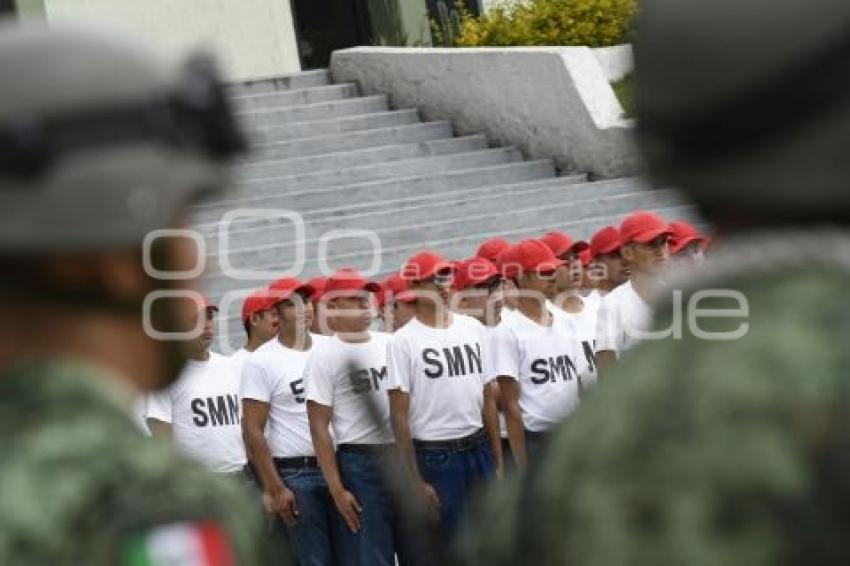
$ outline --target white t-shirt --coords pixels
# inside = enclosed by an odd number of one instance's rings
[[[553,314],[552,326],[539,325],[520,312],[508,327],[513,339],[508,351],[513,360],[513,371],[503,374],[513,377],[520,386],[519,405],[526,430],[536,432],[545,431],[561,422],[574,410],[578,403],[579,376],[587,372],[589,368],[574,324],[564,316],[558,313],[559,308],[552,306],[548,309]]]
[[[250,399],[268,403],[270,407],[267,439],[272,456],[280,458],[310,456],[315,455],[310,433],[306,409],[306,393],[303,376],[305,367],[311,354],[327,337],[310,333],[312,344],[309,350],[301,351],[288,348],[282,345],[278,339],[273,339],[259,347],[243,364],[242,372],[241,395],[243,399]]]
[[[509,319],[502,318],[498,325],[491,327],[487,327],[487,331],[490,337],[490,348],[492,364],[492,371],[494,376],[504,375],[512,376],[514,372],[514,368],[515,364],[511,353],[513,348],[513,337],[508,327],[510,324]],[[508,438],[505,418],[503,413],[499,412],[498,416],[499,420],[500,436],[505,439]]]
[[[599,309],[596,336],[596,351],[614,351],[619,355],[639,342],[640,332],[648,330],[651,323],[651,309],[637,293],[633,287],[630,280],[613,290],[602,298]]]
[[[239,376],[234,369],[229,358],[210,351],[210,358],[206,361],[189,361],[177,381],[164,390],[149,396],[146,411],[147,417],[171,424],[174,442],[183,451],[215,472],[233,473],[240,470],[246,464],[246,455],[242,439],[239,391]]]
[[[596,347],[596,339],[599,309],[602,297],[597,291],[593,290],[587,296],[581,297],[584,305],[582,310],[577,313],[569,313],[561,309],[557,310],[574,324],[582,345],[585,358],[588,365],[588,371],[582,375],[582,385],[591,385],[597,382],[597,377],[595,357]]]
[[[145,436],[151,436],[151,433],[146,422],[147,404],[148,402],[147,395],[142,394],[135,398],[132,408],[132,420],[139,428]]]
[[[230,358],[234,363],[234,367],[237,367],[241,369],[241,367],[246,359],[250,356],[252,352],[249,352],[243,347],[233,352],[230,356]]]
[[[484,326],[472,317],[453,313],[449,328],[439,329],[428,326],[414,318],[394,334],[389,344],[387,360],[390,387],[410,394],[410,425],[413,438],[428,441],[457,439],[470,435],[482,428],[483,387],[495,377],[486,354],[489,338]]]
[[[387,369],[387,349],[390,338],[389,334],[372,332],[368,342],[348,344],[335,335],[315,348],[307,364],[304,375],[307,400],[332,408],[332,426],[337,444],[388,444],[394,442],[390,427]],[[380,422],[375,422],[375,416],[380,417]]]

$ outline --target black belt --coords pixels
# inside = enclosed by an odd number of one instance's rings
[[[486,440],[486,434],[483,428],[465,437],[458,439],[434,441],[426,441],[414,439],[413,444],[416,449],[430,450],[466,451],[476,448]]]
[[[551,431],[531,431],[526,429],[525,434],[526,438],[534,440],[545,440],[551,437]]]
[[[302,457],[283,457],[285,458],[274,457],[273,462],[278,469],[316,468],[319,467],[317,458],[314,456],[306,456]]]
[[[385,454],[394,451],[396,447],[395,444],[389,443],[391,444],[341,444],[337,446],[337,452],[346,452],[362,454],[370,454],[374,455]]]

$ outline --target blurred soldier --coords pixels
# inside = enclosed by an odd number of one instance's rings
[[[176,378],[187,357],[185,341],[160,341],[154,333],[189,332],[195,313],[188,300],[151,299],[156,291],[191,293],[186,280],[157,280],[153,269],[171,272],[190,271],[199,259],[187,238],[154,238],[143,262],[143,241],[154,229],[179,228],[184,208],[204,193],[224,187],[223,161],[243,145],[209,61],[199,59],[180,69],[157,60],[143,47],[124,38],[90,30],[2,29],[0,33],[0,268],[0,434],[5,452],[0,467],[0,564],[254,564],[261,560],[261,518],[245,505],[239,485],[223,478],[214,478],[164,444],[150,442],[141,435],[130,414],[133,395],[166,386]]]
[[[711,221],[728,230],[700,271],[693,268],[672,286],[683,294],[680,302],[658,302],[656,328],[669,328],[679,303],[694,317],[693,307],[721,312],[685,320],[681,338],[646,342],[628,354],[560,432],[544,466],[520,491],[499,489],[466,549],[467,563],[596,565],[601,564],[722,564],[726,566],[837,565],[850,563],[846,524],[850,498],[850,407],[847,342],[850,331],[850,247],[848,194],[850,125],[850,4],[846,0],[714,2],[695,0],[644,0],[635,44],[639,128],[650,169],[661,186],[677,186],[692,197]]]

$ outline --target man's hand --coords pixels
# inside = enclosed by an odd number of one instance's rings
[[[439,498],[434,488],[429,484],[424,481],[420,483],[420,491],[425,499],[428,505],[436,512],[438,512],[441,506]]]
[[[331,494],[338,511],[343,517],[349,529],[356,534],[360,529],[360,522],[359,513],[363,510],[356,498],[350,491],[341,488],[332,492]]]
[[[299,514],[296,505],[296,500],[292,491],[285,486],[269,492],[268,491],[263,494],[263,500],[264,506],[269,514],[275,514],[279,515],[287,526],[293,526],[295,523]]]

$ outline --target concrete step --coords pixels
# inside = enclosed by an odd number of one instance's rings
[[[487,148],[487,141],[485,135],[472,135],[460,137],[440,139],[410,143],[387,145],[354,150],[315,155],[292,159],[270,160],[250,163],[236,167],[235,175],[238,182],[280,174],[294,174],[339,169],[427,156],[441,155],[471,151]]]
[[[293,226],[289,221],[247,219],[230,224],[227,234],[227,253],[233,254],[250,253],[254,251],[316,244],[319,239],[336,230],[368,230],[379,235],[385,241],[397,241],[395,231],[411,226],[425,226],[436,221],[440,225],[456,223],[461,230],[467,229],[470,219],[495,216],[504,217],[507,199],[524,207],[569,203],[577,208],[577,215],[599,206],[622,207],[625,199],[639,200],[639,195],[650,195],[651,204],[661,199],[672,199],[671,195],[658,192],[649,192],[614,184],[603,187],[588,188],[592,183],[580,183],[582,177],[565,178],[559,183],[522,183],[525,188],[508,193],[495,191],[486,193],[479,192],[450,199],[432,199],[423,203],[405,206],[392,205],[382,209],[367,212],[349,211],[314,218],[304,217],[304,239],[297,239]],[[215,258],[224,251],[219,248],[218,224],[193,227],[205,237],[210,258]],[[456,229],[449,225],[448,230]]]
[[[329,206],[298,213],[300,220],[307,223],[322,222],[345,222],[349,219],[372,215],[390,214],[400,216],[413,211],[441,206],[461,200],[491,200],[503,202],[507,199],[515,199],[529,191],[544,190],[562,191],[569,187],[571,198],[577,198],[586,193],[607,195],[622,194],[635,191],[635,185],[630,183],[607,181],[596,183],[588,183],[585,174],[546,178],[522,182],[445,191],[437,193],[416,194],[412,196],[357,203],[329,201]],[[280,230],[281,218],[240,217],[232,222],[227,231],[232,235],[244,232],[267,230]],[[208,249],[215,249],[221,220],[217,218],[211,221],[192,224],[192,228],[208,241]],[[579,191],[577,187],[600,184],[612,185],[605,188],[594,187],[590,192],[586,189]]]
[[[380,180],[389,178],[429,174],[438,171],[451,171],[521,161],[523,156],[519,151],[511,147],[478,150],[467,152],[383,162],[354,167],[305,173],[257,178],[241,182],[235,191],[228,195],[227,201],[239,196],[257,198],[279,194],[285,194],[291,191],[305,191]]]
[[[253,79],[229,84],[226,89],[233,96],[240,96],[281,91],[301,89],[331,84],[330,72],[326,69],[316,69],[282,76]]]
[[[357,86],[352,83],[337,84],[313,87],[304,89],[281,91],[247,95],[233,97],[234,104],[237,111],[241,112],[262,110],[270,108],[279,108],[352,98],[358,96]]]
[[[304,240],[291,237],[291,225],[285,224],[282,231],[271,231],[260,240],[260,234],[250,234],[224,249],[209,248],[207,259],[217,262],[221,252],[226,253],[232,265],[240,269],[271,268],[275,265],[289,265],[294,260],[297,250],[301,250],[309,260],[315,261],[320,257],[343,259],[350,254],[381,254],[384,245],[422,244],[422,234],[437,234],[442,238],[461,237],[473,230],[496,232],[505,226],[505,203],[488,206],[480,202],[467,203],[451,203],[434,215],[421,214],[405,216],[400,214],[395,218],[404,218],[404,222],[396,225],[388,224],[381,218],[370,218],[353,229],[369,232],[370,241],[365,234],[357,237],[327,239],[332,230],[345,229],[326,223],[306,223]],[[562,224],[564,218],[581,218],[617,214],[626,214],[637,209],[651,209],[683,203],[668,192],[641,192],[575,201],[543,195],[547,198],[531,198],[518,210],[511,212],[511,223],[515,226],[533,226],[537,221],[541,234]],[[343,267],[345,264],[335,263],[332,267]]]
[[[336,202],[351,203],[379,202],[422,194],[431,194],[459,189],[505,184],[554,177],[554,167],[550,159],[537,161],[519,162],[428,174],[305,191],[299,191],[256,197],[247,197],[197,205],[191,208],[189,212],[192,225],[218,220],[225,213],[239,209],[284,209],[304,213]]]
[[[271,158],[280,158],[269,146],[294,141],[296,146],[303,144],[307,146],[319,144],[321,154],[343,149],[333,143],[342,134],[375,130],[408,125],[421,125],[417,109],[407,109],[386,112],[364,114],[340,118],[292,123],[284,126],[270,128],[254,132],[251,137],[255,159],[263,159],[271,152]],[[374,145],[385,145],[382,143]],[[319,140],[314,138],[324,138]]]
[[[246,128],[265,128],[285,125],[295,122],[322,120],[387,111],[389,108],[387,95],[374,95],[368,96],[278,108],[267,108],[260,110],[239,113],[238,118]]]
[[[525,202],[532,199],[536,202],[562,201],[566,197],[576,200],[631,193],[635,190],[634,185],[613,184],[605,182],[607,186],[588,189],[585,175],[576,175],[567,177],[497,186],[490,186],[433,195],[425,195],[362,206],[339,204],[299,215],[307,237],[317,237],[331,230],[371,229],[397,225],[400,218],[407,222],[419,223],[429,218],[462,217],[470,211],[503,210],[506,200]],[[247,247],[296,239],[295,229],[288,220],[276,218],[241,217],[227,226],[227,245],[231,248]],[[216,221],[192,226],[206,241],[208,250],[214,254],[218,253],[220,223]]]
[[[602,226],[620,223],[624,215],[635,209],[625,207],[632,203],[652,203],[652,199],[636,198],[623,200],[623,211],[603,212],[599,215],[573,219],[567,216],[572,204],[527,207],[516,210],[517,221],[508,226],[479,221],[469,222],[458,236],[435,232],[437,236],[424,240],[420,238],[398,242],[383,242],[377,266],[372,248],[360,239],[360,248],[349,251],[337,246],[344,240],[335,240],[325,259],[324,266],[332,270],[342,266],[356,267],[375,279],[398,269],[407,258],[424,249],[432,249],[449,258],[470,257],[483,240],[498,235],[514,241],[539,235],[552,228],[564,230],[575,238],[586,239]],[[250,258],[238,255],[230,258],[234,267],[268,272],[270,280],[292,265],[292,258],[287,254],[269,250]],[[208,272],[201,280],[203,290],[216,301],[225,293],[237,289],[256,287],[269,281],[237,280],[222,275],[218,270],[218,261],[209,261]],[[698,222],[696,206],[683,204],[680,199],[672,202],[660,199],[650,209],[671,220],[683,219]],[[320,274],[320,265],[315,256],[306,255],[301,275],[304,279]]]

